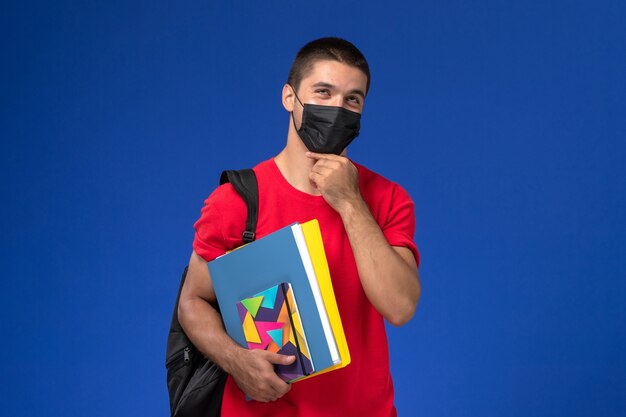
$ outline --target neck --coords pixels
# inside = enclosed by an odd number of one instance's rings
[[[313,195],[319,195],[321,194],[309,180],[309,173],[316,162],[305,155],[307,149],[300,139],[296,132],[291,128],[288,135],[287,145],[274,159],[279,169],[284,177],[292,186],[300,191]]]

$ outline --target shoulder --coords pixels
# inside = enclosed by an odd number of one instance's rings
[[[362,197],[370,209],[373,215],[381,227],[389,222],[394,217],[397,212],[407,210],[409,214],[413,214],[414,206],[413,201],[406,190],[402,186],[367,168],[362,165],[353,162],[358,169],[359,177],[359,186]]]
[[[357,168],[359,174],[359,178],[361,183],[369,186],[373,185],[385,187],[390,187],[394,183],[381,175],[358,163],[351,161]]]
[[[195,224],[196,233],[199,240],[206,242],[217,240],[222,242],[218,245],[225,251],[233,249],[241,244],[242,235],[245,228],[248,211],[246,203],[243,198],[237,191],[233,185],[229,183],[225,183],[216,187],[205,200],[204,205],[201,211],[201,216]],[[265,172],[267,169],[267,162],[262,162],[253,168],[258,180],[266,176]]]
[[[224,183],[226,184],[219,185],[208,197],[205,201],[205,205],[211,205],[215,208],[221,211],[233,211],[237,212],[241,210],[247,210],[243,197],[237,192],[233,185],[229,183]],[[263,161],[255,166],[253,170],[257,179],[271,175],[271,161]]]
[[[245,208],[245,205],[241,197],[231,183],[227,183],[218,186],[206,199],[204,203],[205,207],[210,207],[214,210],[221,212],[225,210],[236,210],[240,206]]]
[[[357,167],[359,176],[359,185],[363,194],[377,196],[378,199],[382,198],[397,199],[410,199],[408,192],[399,184],[353,161],[353,164]]]

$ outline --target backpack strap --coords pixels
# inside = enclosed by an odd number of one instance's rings
[[[188,338],[178,320],[178,306],[180,295],[186,278],[187,266],[183,273],[168,335],[166,353],[167,383],[172,417],[192,415],[219,416],[226,379],[226,373],[213,362],[202,355]],[[238,171],[232,170],[222,172],[219,185],[230,182],[245,201],[248,209],[246,227],[243,237],[244,243],[249,243],[255,240],[255,236],[258,217],[258,187],[256,177],[252,168]]]
[[[227,183],[231,183],[247,204],[247,213],[246,227],[242,237],[244,243],[249,243],[255,240],[256,236],[256,230],[258,218],[258,185],[255,173],[252,169],[244,169],[240,170],[227,170],[222,172],[220,179],[220,185]]]

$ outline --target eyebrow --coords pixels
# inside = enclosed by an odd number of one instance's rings
[[[323,82],[318,82],[314,84],[313,83],[312,87],[324,87],[332,89],[336,89],[337,88],[333,85],[329,83]],[[362,90],[358,89],[353,89],[348,92],[348,94],[355,94],[359,95],[364,98],[365,98],[365,94]]]

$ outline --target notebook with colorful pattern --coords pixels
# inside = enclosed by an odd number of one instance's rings
[[[291,365],[276,365],[276,372],[283,379],[289,383],[312,373],[314,369],[291,284],[284,282],[237,302],[237,309],[247,344],[248,349],[262,349],[285,355],[295,355],[296,359]]]

